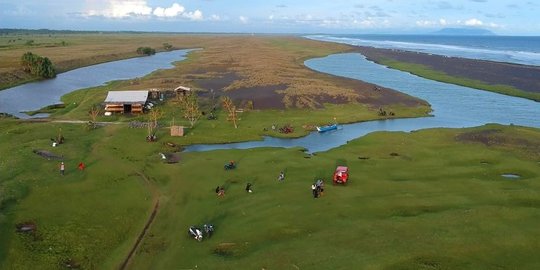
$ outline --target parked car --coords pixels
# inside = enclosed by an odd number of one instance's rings
[[[334,174],[333,180],[333,184],[346,184],[348,181],[349,175],[349,171],[348,167],[344,166],[337,166],[337,167]]]

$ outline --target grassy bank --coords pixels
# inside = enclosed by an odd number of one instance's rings
[[[540,93],[529,92],[518,89],[515,87],[507,85],[494,85],[478,80],[471,79],[463,77],[458,77],[449,75],[441,71],[438,71],[424,65],[404,62],[388,59],[380,59],[378,62],[391,68],[411,73],[424,78],[437,81],[459,85],[476,89],[484,90],[502,94],[512,96],[520,97],[536,101],[540,101]],[[500,75],[504,77],[504,74]]]
[[[164,164],[157,153],[170,151],[164,133],[158,143],[144,143],[145,129],[132,129],[122,125],[113,125],[89,131],[80,125],[45,123],[21,123],[16,120],[3,119],[0,137],[0,152],[9,154],[2,157],[1,170],[8,173],[0,183],[2,204],[1,217],[0,269],[24,269],[38,264],[44,269],[59,269],[69,259],[85,268],[116,268],[125,257],[145,223],[157,198],[160,202],[157,216],[130,265],[134,269],[162,268],[167,269],[189,268],[230,269],[274,268],[346,269],[360,265],[364,268],[425,268],[431,265],[447,268],[475,269],[496,266],[506,268],[536,268],[540,262],[535,256],[540,237],[537,230],[540,188],[538,172],[540,133],[535,129],[494,125],[466,130],[437,129],[411,133],[375,133],[339,148],[307,158],[299,149],[271,149],[235,150],[182,154],[180,164]],[[213,239],[199,243],[187,237],[186,228],[191,225],[211,222],[217,227]],[[328,181],[336,164],[346,164],[351,168],[352,180],[348,186],[331,186]],[[45,159],[33,153],[32,149],[44,149],[63,156],[67,166],[66,176],[59,175],[58,161]],[[309,185],[317,178],[324,178],[328,184],[323,198],[312,199]],[[37,226],[36,235],[15,233],[15,224],[32,220]],[[65,144],[52,149],[49,139],[58,133],[60,127],[66,139]],[[217,199],[213,190],[218,184],[226,187],[226,197]],[[223,163],[234,159],[239,167],[233,171],[223,171]],[[508,180],[500,176],[504,173],[520,174],[521,180]],[[247,182],[253,183],[254,194],[246,194],[243,188]],[[282,169],[287,175],[284,183],[275,180]],[[79,172],[75,166],[82,161],[86,163],[87,169]]]

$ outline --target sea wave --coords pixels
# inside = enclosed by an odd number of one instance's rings
[[[325,35],[312,35],[304,37],[311,39],[331,42],[342,43],[357,46],[367,46],[379,48],[396,49],[428,53],[453,57],[458,57],[512,63],[528,65],[540,66],[540,53],[528,51],[506,50],[501,50],[489,48],[470,47],[454,45],[430,43],[423,43],[388,40],[373,40],[362,38],[340,37]]]

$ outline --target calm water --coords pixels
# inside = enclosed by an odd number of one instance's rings
[[[450,36],[428,35],[312,35],[306,37],[311,39],[349,44],[352,45],[369,46],[379,48],[396,49],[428,53],[448,56],[487,60],[540,66],[540,37],[536,36],[518,37],[520,36]]]
[[[27,84],[0,91],[0,112],[8,113],[20,118],[31,118],[23,112],[37,110],[49,105],[61,103],[60,98],[66,94],[79,89],[98,86],[110,81],[129,79],[145,75],[150,73],[158,69],[170,68],[173,62],[185,59],[185,55],[191,50],[179,50],[175,51],[160,53],[146,57],[142,57],[116,61],[81,68],[59,74],[56,78]],[[37,115],[33,117],[42,117],[47,115]]]
[[[186,151],[204,151],[220,149],[244,149],[256,147],[303,147],[309,152],[325,151],[343,145],[348,141],[376,131],[410,131],[427,128],[444,127],[456,128],[477,126],[489,123],[513,124],[540,128],[540,104],[529,100],[507,96],[429,80],[407,73],[387,68],[369,61],[359,54],[338,54],[322,58],[307,60],[305,65],[315,70],[327,73],[361,80],[397,90],[428,101],[432,105],[434,117],[407,119],[397,119],[365,122],[345,125],[339,130],[320,134],[315,131],[306,137],[295,139],[282,139],[267,137],[260,141],[215,145],[195,145],[187,147]]]

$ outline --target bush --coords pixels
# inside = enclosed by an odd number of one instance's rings
[[[155,49],[148,47],[140,47],[137,49],[137,53],[143,55],[151,55],[155,54]]]
[[[26,52],[21,58],[21,65],[23,66],[23,70],[33,75],[39,76],[45,78],[52,78],[56,76],[56,72],[51,61],[46,57],[42,57],[36,54],[30,52]]]

